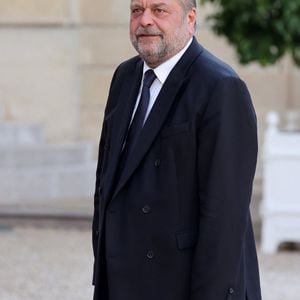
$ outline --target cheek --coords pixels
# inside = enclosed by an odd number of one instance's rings
[[[130,33],[133,34],[134,34],[138,27],[138,21],[135,19],[131,19],[130,22]]]
[[[174,30],[179,27],[179,22],[174,21],[176,20],[164,19],[166,20],[157,20],[155,23],[156,26],[159,30],[167,35],[172,34],[176,31]]]

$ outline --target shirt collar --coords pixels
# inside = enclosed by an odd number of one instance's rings
[[[157,78],[160,82],[162,85],[165,82],[169,74],[174,67],[183,55],[188,48],[192,42],[192,39],[194,38],[191,38],[184,48],[175,55],[154,69],[153,69]],[[144,61],[143,73],[144,75],[147,70],[151,69]]]

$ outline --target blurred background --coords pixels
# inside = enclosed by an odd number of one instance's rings
[[[92,299],[92,257],[90,228],[92,216],[97,147],[108,90],[113,71],[119,63],[135,54],[129,40],[128,28],[129,12],[129,0],[0,0],[0,253],[0,299],[7,300],[47,299],[81,300]],[[264,6],[253,12],[246,7],[237,6],[244,22],[233,24],[225,6],[220,6],[220,1],[204,1],[199,10],[197,37],[201,44],[216,55],[233,66],[248,86],[257,112],[260,145],[259,160],[254,186],[252,211],[261,267],[261,280],[264,300],[296,300],[300,293],[300,184],[299,180],[300,164],[300,69],[290,53],[297,51],[288,44],[283,50],[276,45],[285,45],[285,40],[279,39],[275,43],[271,36],[280,36],[272,31],[272,23],[281,32],[291,32],[280,24],[282,14],[274,15]],[[298,16],[300,3],[295,5],[284,18],[291,20],[294,15]],[[221,29],[215,18],[206,19],[217,12],[228,28]],[[300,44],[300,24],[294,21],[295,33],[294,40]],[[231,35],[245,25],[244,39]],[[247,31],[253,42],[257,38],[257,48],[247,44]],[[259,52],[262,41],[269,41],[266,46],[270,51],[264,56],[264,48]],[[264,32],[258,27],[251,16],[266,27]],[[288,35],[287,41],[294,39]]]

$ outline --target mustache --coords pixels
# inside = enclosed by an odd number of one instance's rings
[[[136,30],[135,35],[138,37],[142,35],[158,35],[162,36],[163,35],[161,31],[151,28],[143,28],[141,27]]]

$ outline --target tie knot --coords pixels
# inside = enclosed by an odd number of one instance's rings
[[[146,71],[144,75],[143,85],[147,87],[147,88],[151,88],[150,87],[155,79],[156,77],[156,76],[153,70],[151,69],[147,71]]]

